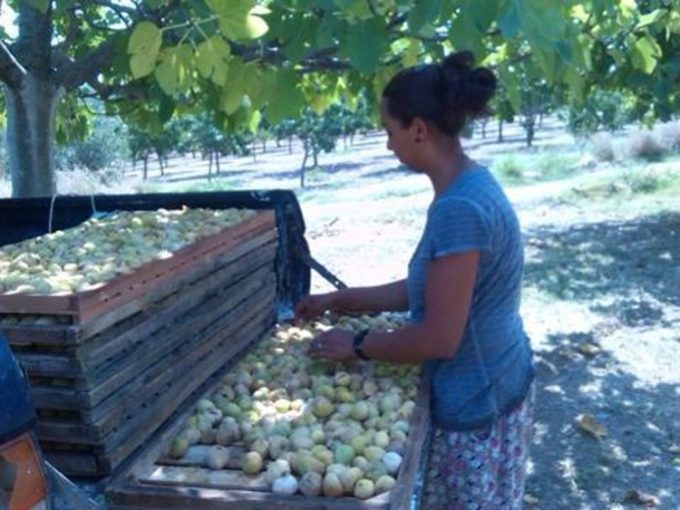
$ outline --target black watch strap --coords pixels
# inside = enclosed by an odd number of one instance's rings
[[[364,329],[355,334],[353,341],[353,347],[355,355],[359,358],[363,360],[368,360],[370,359],[364,352],[361,347],[361,345],[367,335],[370,331],[370,329]]]

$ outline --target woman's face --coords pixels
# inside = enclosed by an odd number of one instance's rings
[[[404,127],[401,122],[390,115],[387,108],[386,100],[382,98],[380,109],[380,114],[383,126],[387,135],[387,149],[392,151],[401,163],[412,169],[417,169],[417,161],[414,150],[416,145],[414,131],[409,127]]]

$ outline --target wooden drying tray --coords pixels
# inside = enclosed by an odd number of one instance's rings
[[[273,211],[260,211],[254,216],[234,226],[225,229],[215,234],[204,237],[172,254],[169,258],[150,261],[136,268],[130,273],[119,275],[103,283],[99,287],[86,291],[60,295],[0,294],[0,313],[13,314],[34,314],[67,316],[71,318],[71,323],[81,325],[101,315],[113,310],[143,294],[149,289],[178,277],[178,274],[198,264],[207,263],[218,255],[236,246],[246,239],[275,227],[275,215]]]
[[[169,443],[181,430],[194,406],[195,402],[147,444],[146,448],[114,477],[106,492],[110,510],[143,510],[200,508],[208,510],[253,510],[260,509],[293,510],[407,510],[411,508],[411,499],[416,485],[430,423],[429,414],[429,384],[423,374],[415,402],[416,406],[410,420],[410,428],[402,463],[394,488],[388,493],[384,493],[365,500],[349,497],[334,498],[324,497],[307,497],[300,494],[289,496],[272,493],[262,473],[248,477],[233,465],[219,471],[221,479],[213,481],[188,482],[190,473],[207,474],[211,471],[180,461],[169,461],[165,455]]]

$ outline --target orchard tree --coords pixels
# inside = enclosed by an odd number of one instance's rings
[[[305,187],[305,172],[309,165],[310,156],[312,161],[311,167],[315,168],[319,166],[318,157],[321,152],[330,152],[334,150],[337,140],[341,134],[341,124],[335,121],[334,109],[330,108],[322,114],[318,114],[310,109],[306,109],[296,127],[296,133],[302,143],[304,153],[300,171],[300,186]]]
[[[7,143],[14,196],[48,195],[54,193],[53,148],[56,126],[78,121],[82,114],[77,98],[96,97],[104,101],[109,112],[144,130],[186,113],[212,110],[218,125],[254,125],[264,113],[271,125],[310,106],[318,112],[344,95],[351,98],[367,85],[377,94],[392,74],[404,66],[439,58],[455,49],[470,48],[484,64],[494,66],[510,92],[520,86],[514,69],[518,59],[531,59],[549,83],[567,84],[574,100],[582,101],[593,87],[639,91],[639,110],[662,118],[679,109],[679,100],[680,0],[622,0],[614,3],[599,0],[165,0],[7,0],[1,5],[17,14],[18,32],[0,31],[0,79],[3,83],[7,116]],[[60,106],[64,101],[74,107],[65,115]],[[516,95],[508,94],[516,111],[520,111]],[[59,122],[55,117],[69,115]]]

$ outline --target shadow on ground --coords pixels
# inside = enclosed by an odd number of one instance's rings
[[[661,214],[640,217],[629,221],[610,221],[574,226],[566,229],[548,226],[540,227],[529,232],[527,236],[527,259],[525,271],[526,283],[559,298],[591,301],[605,293],[613,294],[632,307],[626,321],[631,322],[648,320],[660,317],[651,303],[641,304],[638,298],[642,293],[652,296],[660,304],[680,305],[680,212],[666,212]]]
[[[677,386],[672,384],[645,384],[619,367],[617,362],[604,351],[591,358],[580,354],[576,347],[582,342],[590,340],[589,335],[567,335],[551,335],[548,341],[549,349],[537,353],[536,433],[532,450],[533,472],[528,479],[527,492],[539,499],[538,509],[604,509],[616,504],[624,504],[628,492],[634,490],[654,495],[660,501],[660,508],[676,509],[680,503],[680,473],[671,447],[679,441],[680,406],[672,405],[679,397]],[[600,440],[577,429],[573,421],[581,413],[588,413],[608,429],[608,435]]]
[[[597,315],[607,319],[602,324],[585,322],[572,325],[581,332],[550,332],[542,341],[536,355],[537,376],[536,435],[532,451],[534,468],[527,485],[528,492],[539,499],[538,509],[581,509],[640,508],[625,502],[627,493],[636,490],[658,497],[659,508],[680,509],[680,457],[675,449],[680,442],[680,389],[673,374],[659,373],[678,363],[655,357],[661,353],[680,353],[680,339],[667,339],[661,332],[673,329],[680,303],[680,212],[667,212],[626,221],[606,221],[563,228],[544,226],[530,231],[527,236],[526,284],[563,300],[580,302]],[[590,414],[608,429],[607,437],[599,439],[575,428],[574,420],[581,413]],[[613,345],[603,342],[609,335],[623,343],[632,364],[621,363],[621,353],[602,348],[588,355],[583,345]],[[656,345],[664,344],[666,350],[647,351],[649,336],[656,333]],[[647,372],[638,371],[648,356],[654,366]]]

